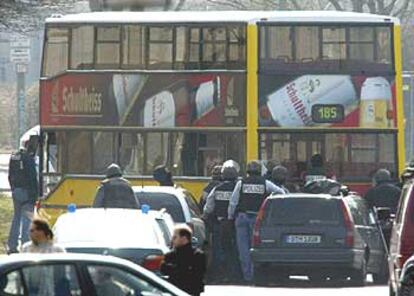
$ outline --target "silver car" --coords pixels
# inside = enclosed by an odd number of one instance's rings
[[[122,259],[110,256],[63,253],[59,254],[19,254],[0,257],[0,295],[57,295],[61,296],[68,295],[104,295],[125,296],[129,295],[152,296],[189,296],[187,294],[154,274],[137,265]]]
[[[201,217],[202,213],[196,202],[196,201],[189,191],[179,187],[159,186],[144,186],[138,187],[139,186],[133,188],[135,193],[139,200],[141,205],[148,204],[152,210],[160,210],[165,209],[171,216],[175,223],[185,223],[193,229],[195,238],[196,238],[198,246],[203,246],[206,238],[205,229],[205,224]]]

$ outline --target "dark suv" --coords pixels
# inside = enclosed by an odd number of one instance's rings
[[[258,216],[253,235],[253,247],[251,251],[254,264],[255,281],[260,284],[283,280],[292,275],[301,275],[308,276],[311,281],[322,282],[328,278],[335,279],[350,279],[351,284],[361,286],[365,284],[367,273],[372,273],[376,282],[384,282],[386,276],[383,271],[386,264],[385,249],[374,214],[369,211],[363,199],[353,195],[346,197],[326,195],[306,194],[272,195],[264,202]]]

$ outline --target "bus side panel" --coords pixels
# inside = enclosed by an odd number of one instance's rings
[[[53,224],[59,215],[66,212],[67,205],[73,203],[79,208],[92,206],[98,186],[99,186],[102,179],[98,178],[87,178],[65,177],[47,197],[44,201],[41,202],[41,208],[39,211],[40,216],[48,220]],[[175,180],[177,185],[186,189],[193,194],[193,195],[198,201],[200,198],[203,190],[206,185],[206,181],[194,180]],[[157,185],[157,183],[152,180],[130,179],[131,184],[134,186],[140,186]]]

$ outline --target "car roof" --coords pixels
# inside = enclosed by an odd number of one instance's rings
[[[73,213],[67,213],[60,216],[57,221],[54,227],[56,242],[65,247],[100,247],[123,248],[153,248],[166,247],[160,238],[160,230],[155,222],[162,214],[156,211],[151,211],[147,214],[142,213],[141,210],[127,209],[86,208],[77,210]]]
[[[68,24],[75,23],[175,23],[204,23],[208,22],[225,23],[233,23],[237,22],[244,23],[254,23],[263,21],[274,22],[305,22],[356,23],[394,23],[399,24],[399,19],[389,16],[379,15],[364,13],[337,11],[161,11],[145,12],[97,12],[62,15],[54,15],[46,20],[47,23],[64,23]]]
[[[327,194],[318,194],[300,193],[292,193],[288,194],[272,194],[272,195],[268,197],[268,199],[273,200],[281,199],[285,199],[290,198],[288,199],[297,198],[303,198],[326,199],[341,199],[344,197],[340,196],[334,196]]]
[[[182,196],[184,193],[185,191],[186,190],[180,187],[170,186],[134,186],[133,189],[135,193],[162,193],[169,194],[177,196]]]
[[[139,193],[160,193],[173,196],[178,199],[178,201],[182,208],[185,220],[187,221],[191,219],[191,217],[185,196],[186,191],[187,192],[184,188],[180,187],[170,186],[134,186],[133,189],[136,194]]]
[[[27,264],[40,263],[60,263],[58,262],[75,264],[75,262],[86,263],[90,262],[98,264],[113,264],[131,269],[141,274],[162,285],[178,295],[188,295],[177,288],[144,268],[127,260],[112,256],[91,254],[69,253],[61,253],[41,254],[25,253],[21,254],[4,255],[0,256],[0,269],[9,269],[22,267]]]

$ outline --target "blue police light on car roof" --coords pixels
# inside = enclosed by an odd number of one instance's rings
[[[143,204],[141,207],[141,212],[144,214],[148,214],[150,210],[150,206],[147,204]]]
[[[76,204],[72,203],[70,204],[68,204],[67,209],[68,213],[75,213],[77,209]]]

